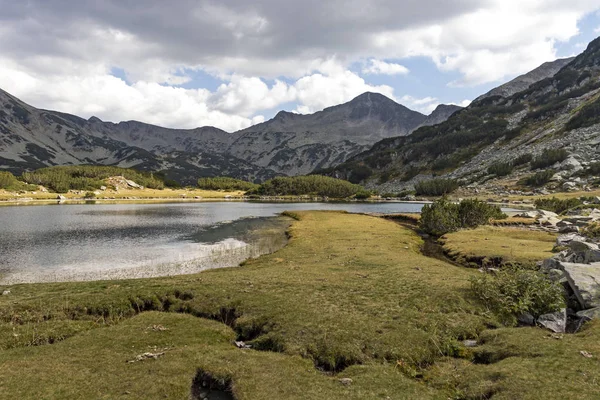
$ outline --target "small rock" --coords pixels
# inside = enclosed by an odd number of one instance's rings
[[[465,340],[462,342],[464,346],[469,348],[476,347],[478,344],[477,340]]]
[[[518,317],[518,321],[520,325],[529,326],[534,326],[535,324],[535,320],[533,316],[531,314],[527,313],[523,313]]]
[[[339,382],[345,386],[350,386],[352,384],[353,380],[350,378],[343,378],[339,379]]]
[[[584,357],[589,358],[593,358],[593,355],[590,353],[586,351],[582,351],[584,350],[580,351],[580,354]]]
[[[3,296],[9,295],[11,292],[10,290],[4,290],[2,293]]]
[[[555,333],[564,333],[566,329],[567,319],[566,309],[562,309],[562,310],[552,313],[542,315],[538,318],[537,323],[543,327],[550,330]]]

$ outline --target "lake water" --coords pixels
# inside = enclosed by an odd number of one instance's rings
[[[285,229],[290,223],[289,219],[275,216],[286,210],[345,210],[351,212],[419,212],[423,204],[399,203],[263,203],[241,202],[208,202],[202,203],[144,204],[114,204],[19,206],[0,207],[0,283],[7,284],[29,282],[112,279],[171,275],[197,272],[206,269],[237,265],[245,259],[274,251],[286,244]]]

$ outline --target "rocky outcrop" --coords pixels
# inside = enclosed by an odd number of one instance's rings
[[[498,87],[475,99],[474,102],[482,100],[486,98],[496,96],[505,97],[509,97],[528,88],[533,84],[542,80],[553,76],[561,69],[574,60],[574,57],[569,58],[559,59],[551,62],[547,62],[535,69],[525,74],[518,76],[509,82]]]
[[[574,317],[591,319],[600,317],[600,249],[598,244],[589,239],[577,234],[558,236],[556,244],[562,248],[567,248],[553,257],[544,261],[541,266],[553,280],[563,283],[567,291],[574,301],[570,305],[575,308]]]

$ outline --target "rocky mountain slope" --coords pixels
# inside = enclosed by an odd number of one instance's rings
[[[37,109],[0,90],[0,168],[17,173],[50,165],[89,164],[114,165],[149,170],[165,170],[167,177],[191,184],[200,176],[228,175],[238,178],[260,181],[279,175],[294,175],[311,173],[314,169],[336,165],[367,149],[376,142],[384,138],[408,134],[421,125],[430,123],[425,115],[411,110],[379,94],[366,93],[347,103],[310,115],[300,115],[281,111],[273,120],[231,134],[211,126],[188,130],[163,128],[135,121],[115,123],[105,122],[95,117],[86,120],[69,114]],[[431,115],[436,122],[457,109],[450,107]]]
[[[541,171],[553,171],[549,175],[551,180],[547,187],[554,189],[582,189],[593,182],[600,155],[600,39],[595,39],[585,51],[552,76],[533,83],[526,89],[508,96],[494,95],[475,101],[467,108],[454,114],[446,122],[430,127],[423,127],[408,136],[381,140],[371,149],[324,173],[358,182],[385,192],[396,192],[413,188],[416,182],[438,176],[456,179],[475,190],[483,186],[516,187],[518,181]],[[555,161],[549,155],[548,150],[564,150]],[[528,187],[544,186],[539,182]]]
[[[553,76],[569,63],[574,60],[575,56],[570,58],[558,59],[554,61],[545,63],[533,70],[527,73],[517,77],[510,81],[498,87],[475,99],[475,102],[494,96],[509,97],[528,88],[533,84],[544,79],[549,78]]]

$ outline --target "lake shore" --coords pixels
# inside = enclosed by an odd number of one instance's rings
[[[594,358],[581,357],[580,351],[600,355],[600,324],[591,321],[581,333],[554,338],[540,328],[504,328],[468,294],[469,279],[480,272],[424,256],[421,252],[423,241],[413,230],[389,220],[363,215],[334,212],[298,211],[290,231],[290,244],[275,253],[248,261],[240,268],[213,270],[191,275],[146,279],[2,286],[9,294],[0,297],[0,387],[6,397],[35,398],[90,398],[100,393],[109,398],[188,398],[198,378],[222,382],[235,399],[362,399],[366,398],[415,399],[488,398],[490,393],[499,398],[567,398],[575,392],[580,399],[596,399],[600,394],[600,373]],[[145,379],[149,367],[154,371],[152,380]],[[464,339],[472,340],[476,347],[465,347]]]

